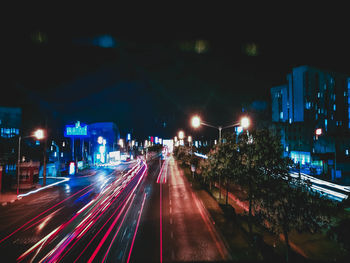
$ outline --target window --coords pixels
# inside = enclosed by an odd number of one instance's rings
[[[280,119],[283,119],[283,112],[280,112]]]
[[[333,105],[333,110],[336,111],[336,104]]]
[[[317,97],[320,98],[320,92],[318,92]]]
[[[347,155],[349,155],[349,150],[347,148],[345,151],[346,156]]]

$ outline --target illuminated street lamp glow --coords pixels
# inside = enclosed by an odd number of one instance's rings
[[[316,129],[316,135],[322,135],[322,130],[323,129],[320,128]]]
[[[190,136],[188,136],[188,142],[191,143],[192,141],[192,137]]]
[[[177,142],[177,136],[175,136],[174,139],[175,142]]]
[[[198,128],[200,126],[201,122],[200,117],[198,116],[194,116],[191,121],[192,125],[194,128]]]
[[[39,130],[35,131],[34,136],[39,140],[44,138],[44,131],[41,129],[37,129]]]
[[[97,140],[98,143],[101,144],[103,143],[103,137],[101,136],[99,136]]]
[[[124,147],[123,140],[124,139],[120,139],[119,142],[120,147],[123,148]]]
[[[241,120],[241,126],[244,128],[248,128],[250,124],[250,122],[249,118],[245,117],[244,116]]]
[[[179,131],[178,135],[180,140],[184,139],[185,135],[183,131]]]

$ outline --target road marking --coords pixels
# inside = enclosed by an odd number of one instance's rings
[[[171,198],[169,201],[170,206],[172,202],[171,203]]]
[[[171,217],[170,220],[170,224],[174,223],[173,222]]]
[[[172,251],[172,260],[176,259],[175,258],[175,254],[173,249]]]
[[[172,213],[172,208],[170,206],[170,213]]]
[[[173,238],[173,231],[171,231],[171,238]]]

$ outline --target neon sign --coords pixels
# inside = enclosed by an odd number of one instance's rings
[[[74,124],[76,125],[66,125],[65,127],[64,136],[67,137],[87,137],[89,136],[88,129],[88,125],[81,124],[80,121],[78,121]]]

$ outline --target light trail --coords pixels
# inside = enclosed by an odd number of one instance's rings
[[[76,227],[73,233],[66,236],[65,242],[60,242],[58,247],[57,245],[55,249],[56,250],[49,252],[43,259],[47,258],[49,263],[57,260],[59,256],[67,247],[74,239],[79,240],[81,236],[91,228],[97,220],[101,217],[103,213],[98,213],[102,208],[106,208],[106,206],[102,206],[101,203],[105,203],[106,199],[99,198],[97,197],[86,205],[75,214],[70,220],[59,227],[55,232],[55,236],[64,229],[72,222],[85,210],[89,207],[94,204],[93,201],[98,201],[95,205],[95,209]],[[78,194],[89,187],[92,187],[95,183],[88,186],[62,201],[51,208],[45,211],[36,217],[31,220],[32,221],[39,216],[44,213],[73,196]],[[108,199],[112,200],[114,198],[113,202],[108,202],[108,207],[115,201],[120,194],[119,192],[112,195],[108,195]],[[138,170],[136,171],[138,172],[143,168],[134,166],[132,169],[132,171]],[[49,241],[53,239],[51,235],[44,241]],[[31,251],[26,251],[25,255],[29,255],[28,254],[33,251],[29,250]],[[132,182],[129,180],[127,186]],[[76,243],[75,241],[71,248]],[[69,248],[67,252],[64,255],[71,249]],[[132,172],[130,171],[126,175]],[[39,243],[35,245],[41,245]],[[49,260],[48,257],[52,257]],[[96,220],[96,215],[98,216]],[[110,189],[111,187],[107,188]],[[32,224],[35,225],[36,223]]]
[[[117,222],[125,208],[130,199],[131,195],[133,194],[137,187],[140,181],[141,180],[139,180],[137,185],[135,186],[130,194],[128,199],[125,203],[122,209],[118,215],[112,223],[107,231],[100,242],[90,258],[89,257],[88,263],[91,263],[94,259],[104,243],[107,238]],[[145,174],[146,169],[140,178],[141,179],[142,179],[144,174]]]
[[[17,197],[21,197],[28,196],[30,195],[46,189],[53,186],[57,185],[70,180],[70,178],[62,177],[52,177],[53,178],[58,179],[56,178],[61,179],[62,179],[62,181],[56,182],[46,186],[38,188],[38,189],[31,191],[27,193],[18,195]],[[51,178],[51,177],[47,177],[47,178]]]
[[[162,263],[162,251],[163,247],[162,240],[162,184],[160,184],[160,262]]]
[[[135,240],[139,225],[140,220],[144,206],[145,201],[146,197],[146,193],[145,192],[144,196],[140,212],[139,211],[139,215],[135,231],[134,230],[134,234],[131,246],[128,257],[127,262],[128,263],[129,263],[131,254],[132,252],[133,247]]]
[[[162,173],[165,163],[165,161],[161,167],[159,174],[157,178],[157,182],[159,185],[160,181],[160,180]]]
[[[27,222],[7,236],[1,239],[0,242],[1,243],[23,228],[30,223],[42,215],[51,210],[62,203],[68,200],[74,196],[78,194],[88,188],[93,186],[93,184],[82,189],[76,193],[70,196],[63,200],[51,207],[41,213],[32,219]]]

